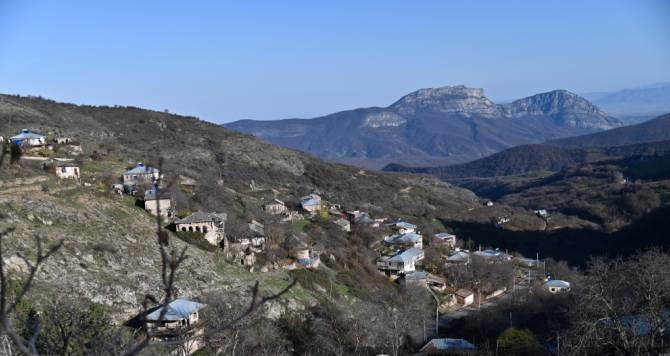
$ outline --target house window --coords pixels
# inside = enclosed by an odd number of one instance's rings
[[[193,227],[191,226],[189,226],[189,232],[193,232]]]
[[[66,173],[66,167],[61,167],[61,173]]]
[[[196,230],[197,232],[201,232],[199,225],[198,227],[197,225]]]
[[[205,225],[203,228],[203,233],[208,233],[208,229]]]
[[[187,231],[186,227],[182,227],[181,230],[182,231]]]

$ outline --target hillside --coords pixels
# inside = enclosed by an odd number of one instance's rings
[[[486,208],[473,193],[426,175],[408,175],[365,171],[344,165],[329,163],[296,151],[278,147],[198,119],[134,108],[79,106],[35,98],[0,96],[0,133],[7,138],[24,127],[53,137],[63,135],[81,142],[85,152],[73,158],[82,165],[82,186],[58,180],[40,169],[39,164],[28,161],[0,169],[0,195],[6,216],[2,224],[16,229],[9,237],[4,256],[13,256],[7,262],[20,274],[22,270],[16,252],[35,249],[29,238],[37,233],[53,241],[59,237],[64,238],[65,246],[39,276],[38,293],[65,290],[110,307],[117,320],[136,312],[145,293],[158,293],[157,257],[153,221],[143,209],[135,206],[132,198],[109,193],[109,185],[117,181],[124,170],[139,161],[156,163],[161,157],[167,182],[178,175],[194,178],[198,183],[193,192],[187,193],[173,186],[179,211],[217,211],[229,213],[229,229],[235,230],[252,218],[266,222],[267,229],[274,228],[276,239],[283,234],[305,232],[326,247],[339,269],[328,278],[334,286],[346,292],[345,300],[371,297],[361,291],[360,278],[366,279],[366,290],[382,290],[390,285],[371,265],[376,256],[362,237],[342,238],[330,222],[302,220],[292,224],[278,225],[261,212],[262,203],[276,196],[294,205],[300,196],[313,192],[346,209],[365,209],[375,217],[405,218],[430,229],[444,229],[439,219],[488,224],[497,217],[513,214],[516,218],[504,228],[515,230],[542,230],[547,224],[527,210],[501,204]],[[257,279],[268,292],[280,290],[290,279],[289,271],[280,270],[250,273],[227,262],[220,254],[189,245],[189,261],[179,275],[177,284],[180,295],[198,296],[211,291],[240,294]],[[324,295],[319,288],[302,285],[285,298],[307,305]],[[556,216],[556,225],[579,227],[590,226],[588,222],[572,217]],[[272,253],[282,254],[282,240],[278,240]],[[262,258],[284,258],[269,253]],[[179,239],[173,238],[177,247],[184,245]]]
[[[417,90],[385,108],[372,107],[340,112],[313,119],[294,119],[267,121],[244,120],[226,124],[228,128],[247,133],[272,143],[305,151],[325,159],[379,169],[389,163],[396,163],[414,166],[440,165],[460,163],[483,157],[513,146],[584,134],[620,126],[621,122],[602,111],[584,99],[568,91],[560,90],[539,94],[507,104],[495,104],[485,96],[483,90],[459,86]]]
[[[627,126],[592,134],[554,140],[548,143],[564,146],[575,147],[595,147],[618,146],[629,145],[639,143],[658,141],[670,140],[670,113],[636,125]]]
[[[670,140],[611,147],[591,147],[587,148],[573,147],[564,147],[552,144],[538,144],[517,146],[478,160],[462,164],[448,166],[430,167],[408,167],[395,164],[391,164],[383,168],[383,171],[421,173],[430,174],[447,181],[465,178],[486,178],[521,175],[537,172],[548,171],[558,171],[568,167],[591,162],[627,157],[645,155],[664,155],[670,152]]]

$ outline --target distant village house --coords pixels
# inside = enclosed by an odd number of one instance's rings
[[[311,194],[301,198],[301,205],[304,210],[312,214],[316,213],[322,209],[322,201],[320,196],[316,194]]]
[[[34,147],[40,147],[46,145],[46,137],[42,135],[32,132],[27,129],[23,129],[19,134],[14,136],[10,138],[10,142],[14,145],[31,148]]]
[[[431,242],[432,245],[448,247],[449,248],[455,248],[456,244],[456,235],[450,234],[446,232],[444,232],[433,235]]]
[[[145,210],[150,214],[154,216],[160,216],[166,218],[172,218],[174,214],[174,207],[173,201],[170,194],[166,192],[158,192],[154,189],[150,189],[144,193],[143,201]]]
[[[265,204],[264,209],[265,212],[271,215],[277,215],[281,214],[286,213],[288,209],[286,206],[286,204],[282,201],[278,199],[273,199],[273,200]]]
[[[62,162],[56,163],[55,168],[55,172],[57,177],[63,179],[73,179],[77,180],[80,179],[80,170],[79,166],[73,163]]]

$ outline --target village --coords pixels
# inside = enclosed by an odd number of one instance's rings
[[[306,232],[291,233],[282,241],[273,243],[282,245],[281,254],[269,260],[266,253],[271,238],[267,230],[291,224],[321,224],[336,229],[345,236],[362,229],[375,236],[368,246],[378,255],[373,262],[381,276],[408,289],[426,289],[435,300],[435,337],[427,341],[419,354],[430,355],[476,352],[477,346],[467,340],[441,337],[439,327],[453,318],[473,313],[514,295],[522,296],[539,289],[551,294],[570,293],[570,281],[554,279],[546,271],[546,262],[539,255],[528,257],[492,246],[476,246],[472,240],[459,238],[447,226],[441,231],[422,232],[423,228],[402,217],[385,216],[378,211],[371,213],[357,206],[347,207],[326,198],[324,192],[316,192],[300,197],[283,196],[277,192],[262,202],[263,216],[252,216],[243,221],[231,221],[227,213],[220,211],[190,211],[183,208],[167,185],[165,173],[150,164],[139,162],[117,175],[116,181],[106,186],[94,177],[83,177],[85,160],[79,158],[83,151],[80,142],[66,135],[47,136],[25,129],[6,140],[11,152],[24,161],[39,165],[44,172],[84,187],[103,186],[111,196],[131,197],[136,200],[136,206],[160,221],[164,228],[188,243],[223,254],[226,260],[250,273],[260,273],[280,269],[291,270],[329,268],[323,265],[333,257],[326,246]],[[176,337],[189,345],[190,354],[202,347],[203,324],[199,322],[199,313],[206,305],[198,301],[197,296],[178,296],[170,304],[157,306],[127,322],[127,326],[143,330],[140,334],[152,334],[156,343],[173,343]],[[188,192],[198,188],[198,179],[178,175],[175,179],[181,191]],[[547,219],[551,216],[545,209],[533,211],[539,217]],[[493,222],[499,227],[510,221],[504,215]],[[483,206],[493,206],[493,201],[482,201]]]

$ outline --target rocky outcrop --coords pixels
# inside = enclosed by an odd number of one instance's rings
[[[403,97],[389,107],[401,114],[407,115],[411,115],[422,112],[455,113],[467,115],[478,115],[488,117],[495,117],[501,114],[497,105],[487,98],[484,94],[484,90],[479,88],[473,88],[462,86],[448,86],[437,88],[422,89],[409,94]]]

